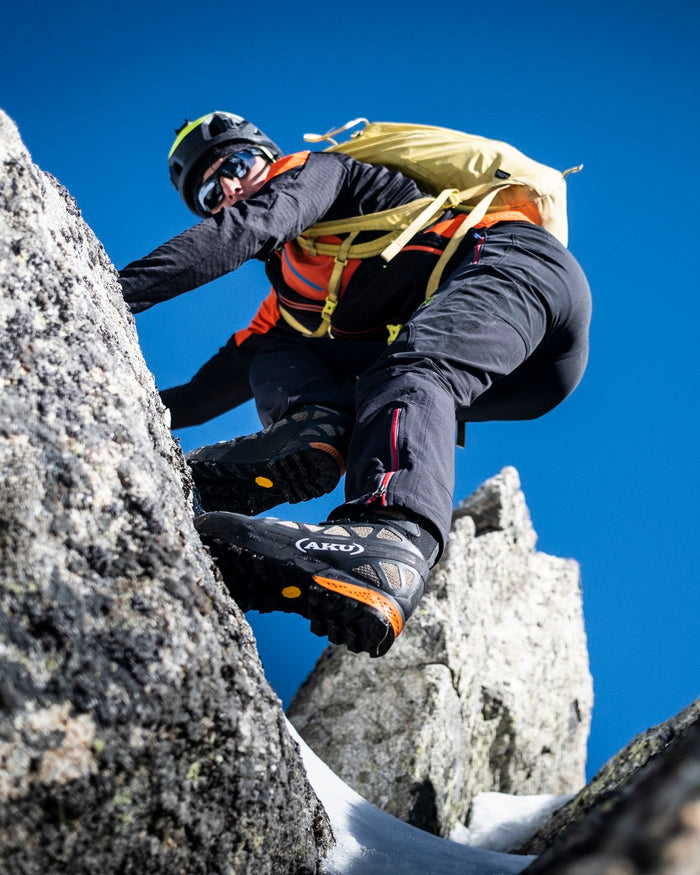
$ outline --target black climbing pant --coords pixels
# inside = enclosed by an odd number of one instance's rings
[[[581,380],[587,361],[591,298],[587,281],[575,258],[549,232],[525,222],[505,222],[470,232],[437,292],[408,319],[393,344],[334,339],[311,340],[300,336],[279,337],[253,359],[250,380],[263,423],[279,418],[290,408],[314,403],[354,410],[355,424],[347,461],[346,502],[332,513],[336,519],[348,513],[348,505],[403,508],[430,522],[444,544],[451,521],[454,480],[454,421],[528,420],[545,414],[570,394]]]

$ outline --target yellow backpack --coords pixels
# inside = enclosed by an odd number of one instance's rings
[[[335,265],[328,288],[321,324],[315,333],[294,325],[309,336],[320,336],[328,331],[338,295],[343,270],[349,258],[367,258],[381,255],[388,263],[415,234],[432,223],[449,208],[469,213],[469,218],[462,223],[433,270],[426,291],[427,298],[437,289],[445,266],[467,232],[488,213],[534,205],[541,224],[566,246],[568,238],[565,176],[581,169],[582,165],[562,172],[534,161],[506,143],[436,126],[381,122],[370,123],[365,119],[356,119],[323,135],[306,134],[304,140],[314,143],[331,142],[325,151],[344,153],[362,162],[387,166],[415,180],[426,197],[394,209],[343,220],[318,223],[295,239],[297,244],[310,255],[326,255],[334,258]],[[353,244],[361,231],[385,232],[379,237],[365,244]],[[347,141],[338,144],[333,137],[363,123],[364,127]],[[341,244],[322,242],[319,237],[346,235]]]

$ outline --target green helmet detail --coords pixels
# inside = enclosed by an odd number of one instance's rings
[[[187,120],[176,132],[176,136],[168,155],[168,164],[171,180],[186,205],[197,216],[208,216],[197,203],[196,192],[201,181],[201,175],[213,160],[206,160],[209,153],[218,148],[240,145],[242,149],[253,144],[272,162],[284,155],[280,148],[252,123],[233,113],[214,111],[191,122]]]

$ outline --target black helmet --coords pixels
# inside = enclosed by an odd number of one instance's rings
[[[196,190],[199,185],[201,175],[211,161],[206,158],[212,150],[240,144],[242,149],[247,145],[254,145],[271,161],[278,160],[283,154],[279,147],[254,125],[240,116],[228,112],[216,111],[191,122],[187,119],[178,132],[168,156],[170,179],[188,208],[198,216],[208,216],[197,203]]]

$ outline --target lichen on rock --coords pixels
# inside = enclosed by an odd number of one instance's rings
[[[115,270],[66,190],[33,164],[12,122],[0,112],[0,391],[0,668],[0,859],[5,870],[32,873],[118,871],[154,872],[316,871],[331,839],[325,814],[309,785],[296,746],[286,730],[280,704],[264,676],[250,628],[217,577],[193,527],[184,459],[164,420],[162,404],[140,350],[132,318],[122,300]]]

